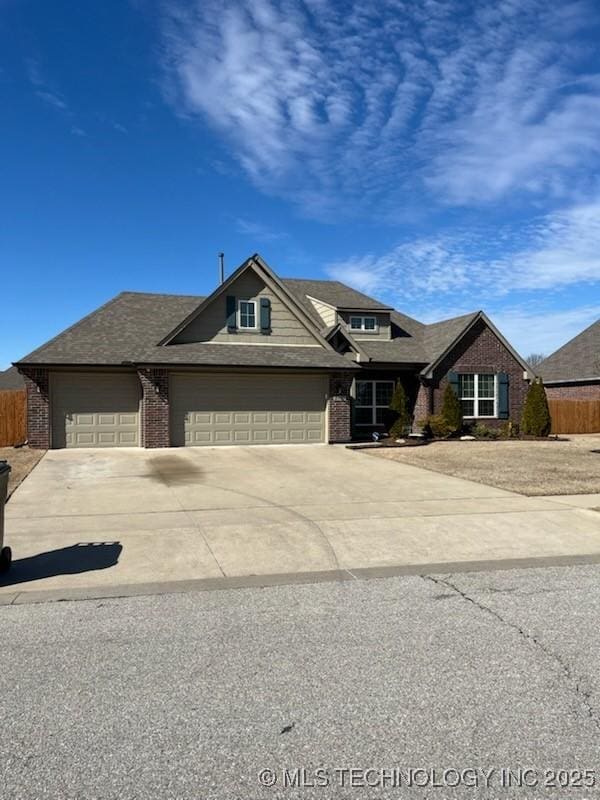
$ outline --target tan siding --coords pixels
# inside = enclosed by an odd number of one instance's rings
[[[345,328],[348,329],[352,336],[359,338],[380,340],[384,339],[388,340],[391,339],[391,326],[389,313],[382,313],[360,312],[355,313],[345,312],[339,312],[340,321]],[[367,316],[376,318],[378,326],[378,332],[371,331],[365,332],[350,330],[349,325],[350,316]]]
[[[324,325],[330,327],[334,326],[337,321],[337,314],[335,309],[328,305],[310,297],[308,298],[323,321]]]
[[[171,443],[175,446],[206,446],[244,444],[313,443],[323,442],[325,434],[325,411],[327,399],[327,377],[312,375],[268,375],[190,373],[172,375],[170,387],[171,421]]]
[[[206,342],[214,341],[228,343],[265,344],[320,345],[315,338],[253,271],[247,271],[224,293],[218,297],[176,337],[173,343]],[[258,300],[262,297],[268,297],[271,303],[271,334],[263,334],[259,331],[239,331],[231,333],[227,330],[226,315],[226,295],[232,295],[236,298]],[[257,314],[261,313],[257,304]]]

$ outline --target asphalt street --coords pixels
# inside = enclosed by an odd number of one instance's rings
[[[104,799],[305,798],[587,797],[600,795],[600,567],[589,566],[414,577],[4,607],[0,607],[0,798]]]

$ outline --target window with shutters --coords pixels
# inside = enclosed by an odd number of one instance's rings
[[[494,418],[498,416],[497,410],[498,400],[498,383],[496,374],[459,374],[458,379],[459,396],[461,403],[464,418]]]
[[[256,329],[257,327],[256,301],[250,300],[240,300],[238,303],[238,327],[241,329]]]

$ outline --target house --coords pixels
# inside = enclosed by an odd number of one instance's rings
[[[481,311],[427,326],[368,296],[338,282],[279,278],[258,254],[249,258],[208,297],[122,293],[17,363],[28,388],[28,439],[33,448],[214,445],[340,442],[367,437],[375,430],[383,430],[386,412],[396,381],[402,381],[418,420],[440,409],[444,387],[449,380],[460,394],[466,416],[496,425],[511,417],[518,420],[528,384],[528,366]]]
[[[0,372],[0,391],[13,390],[23,390],[25,387],[25,383],[23,377],[15,366],[11,366],[6,370]]]
[[[600,319],[599,319],[544,360],[537,368],[537,372],[543,379],[548,397],[552,399],[600,400]]]

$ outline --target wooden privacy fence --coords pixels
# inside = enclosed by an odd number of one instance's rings
[[[552,433],[558,434],[591,433],[600,433],[600,400],[553,399],[548,401],[552,422]]]
[[[0,447],[12,446],[21,444],[27,439],[26,410],[26,394],[25,390],[4,390],[0,392]]]

